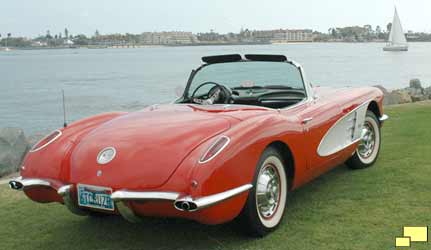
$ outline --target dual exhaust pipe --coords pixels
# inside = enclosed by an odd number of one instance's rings
[[[174,201],[174,206],[177,210],[181,211],[192,212],[198,210],[198,205],[190,199],[190,197]]]
[[[20,182],[16,180],[13,180],[9,182],[9,184],[10,188],[14,190],[18,190],[18,191],[23,189],[24,187],[24,185]]]

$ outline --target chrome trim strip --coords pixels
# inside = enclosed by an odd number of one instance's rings
[[[58,130],[55,130],[49,134],[48,135],[44,137],[35,144],[34,144],[35,146],[39,144],[42,141],[55,132],[58,132],[58,135],[56,136],[48,142],[42,146],[38,148],[34,149],[33,150],[33,146],[29,151],[29,153],[37,152],[38,151],[46,147],[56,140],[62,135],[62,131]]]
[[[389,116],[385,114],[384,114],[379,118],[380,122],[383,122],[389,119]]]
[[[196,203],[198,211],[200,209],[202,209],[214,205],[232,197],[240,194],[252,188],[254,186],[251,184],[247,184],[234,189],[233,189],[220,193],[204,197],[199,198],[193,201]]]
[[[317,152],[319,156],[324,157],[332,155],[341,151],[358,142],[361,138],[355,140],[348,144],[343,147],[340,147],[333,150],[330,154],[322,155],[319,152],[319,148],[320,150],[321,146],[334,127],[335,127],[344,119],[361,108],[362,107],[371,103],[372,99],[371,99],[367,101],[366,101],[359,105],[354,109],[350,111],[337,120],[328,130],[323,137],[320,142],[317,148]]]
[[[179,195],[178,193],[172,192],[137,192],[121,190],[120,191],[116,191],[111,194],[111,199],[115,202],[121,201],[136,200],[164,200],[173,201],[177,199]]]
[[[254,186],[251,184],[248,184],[220,193],[195,199],[189,196],[176,200],[175,203],[180,202],[187,202],[191,203],[195,205],[193,210],[188,210],[188,212],[192,212],[200,210],[217,204],[223,201],[233,197],[251,189]],[[180,209],[175,206],[176,210],[185,211]]]
[[[49,181],[41,179],[34,179],[30,178],[28,179],[24,179],[21,177],[16,178],[16,179],[9,181],[9,184],[10,188],[16,190],[21,191],[25,189],[30,187],[39,186],[52,187]]]
[[[112,193],[111,198],[114,202],[117,209],[123,218],[132,223],[136,223],[141,221],[140,217],[137,216],[130,207],[127,206],[127,201],[175,201],[179,197],[179,193],[171,192],[140,192],[132,191],[120,190]]]
[[[21,191],[31,187],[40,186],[49,187],[55,190],[55,189],[48,180],[40,179],[24,179],[21,177],[19,177],[10,181],[9,184],[10,188],[15,190],[19,190]],[[72,198],[70,190],[75,186],[71,185],[66,185],[58,188],[57,192],[63,199],[64,205],[73,213],[79,215],[86,215],[88,214],[77,206]]]
[[[201,157],[198,162],[199,164],[203,164],[208,162],[215,158],[218,155],[230,144],[231,139],[227,136],[221,136],[213,143],[211,145],[205,152]],[[227,140],[227,142],[212,156],[208,159],[204,161],[202,161],[202,158],[207,155],[210,150],[223,138],[226,138]]]
[[[59,195],[63,197],[64,204],[70,212],[71,212],[76,215],[83,216],[88,215],[88,213],[80,208],[74,201],[72,197],[71,190],[72,190],[74,186],[72,185],[66,185],[61,187],[60,187],[57,192]]]

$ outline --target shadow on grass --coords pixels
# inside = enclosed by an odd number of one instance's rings
[[[214,226],[201,225],[195,222],[180,219],[146,218],[139,224],[128,223],[119,216],[110,216],[98,218],[86,217],[81,217],[65,214],[66,219],[57,221],[51,225],[45,239],[40,241],[40,249],[53,249],[54,247],[76,249],[80,248],[87,249],[213,249],[266,248],[260,245],[270,245],[274,248],[283,247],[279,243],[270,240],[273,236],[285,238],[284,233],[296,230],[289,227],[290,220],[301,220],[301,210],[307,210],[307,204],[313,196],[321,194],[333,180],[343,178],[351,173],[346,167],[340,166],[289,195],[287,214],[278,231],[262,239],[250,238],[243,233],[239,224],[235,221],[226,224]],[[296,216],[288,216],[291,211]]]

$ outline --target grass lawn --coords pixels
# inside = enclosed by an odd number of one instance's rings
[[[44,205],[31,202],[20,192],[10,191],[6,185],[0,185],[0,249],[178,249],[277,249],[310,250],[322,249],[326,250],[341,249],[375,250],[394,249],[395,237],[402,236],[402,226],[431,226],[431,103],[425,103],[390,107],[385,110],[391,119],[384,124],[382,148],[379,160],[373,168],[357,171],[351,171],[341,166],[291,194],[288,200],[287,213],[282,224],[277,231],[262,239],[254,239],[243,236],[233,223],[219,226],[207,226],[188,221],[169,219],[146,219],[144,224],[130,224],[119,217],[95,218],[78,217],[71,214],[61,204],[52,204]],[[413,243],[411,250],[431,249],[431,241],[427,243]]]

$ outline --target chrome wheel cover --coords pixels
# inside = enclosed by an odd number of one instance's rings
[[[366,121],[363,127],[361,139],[359,143],[357,151],[360,157],[364,159],[368,159],[373,153],[375,149],[376,143],[376,133],[372,124],[368,121]]]
[[[280,175],[276,167],[271,164],[266,164],[261,170],[258,177],[257,183],[256,196],[257,207],[259,213],[263,219],[269,219],[273,217],[279,207],[279,203],[281,194],[281,186]]]

